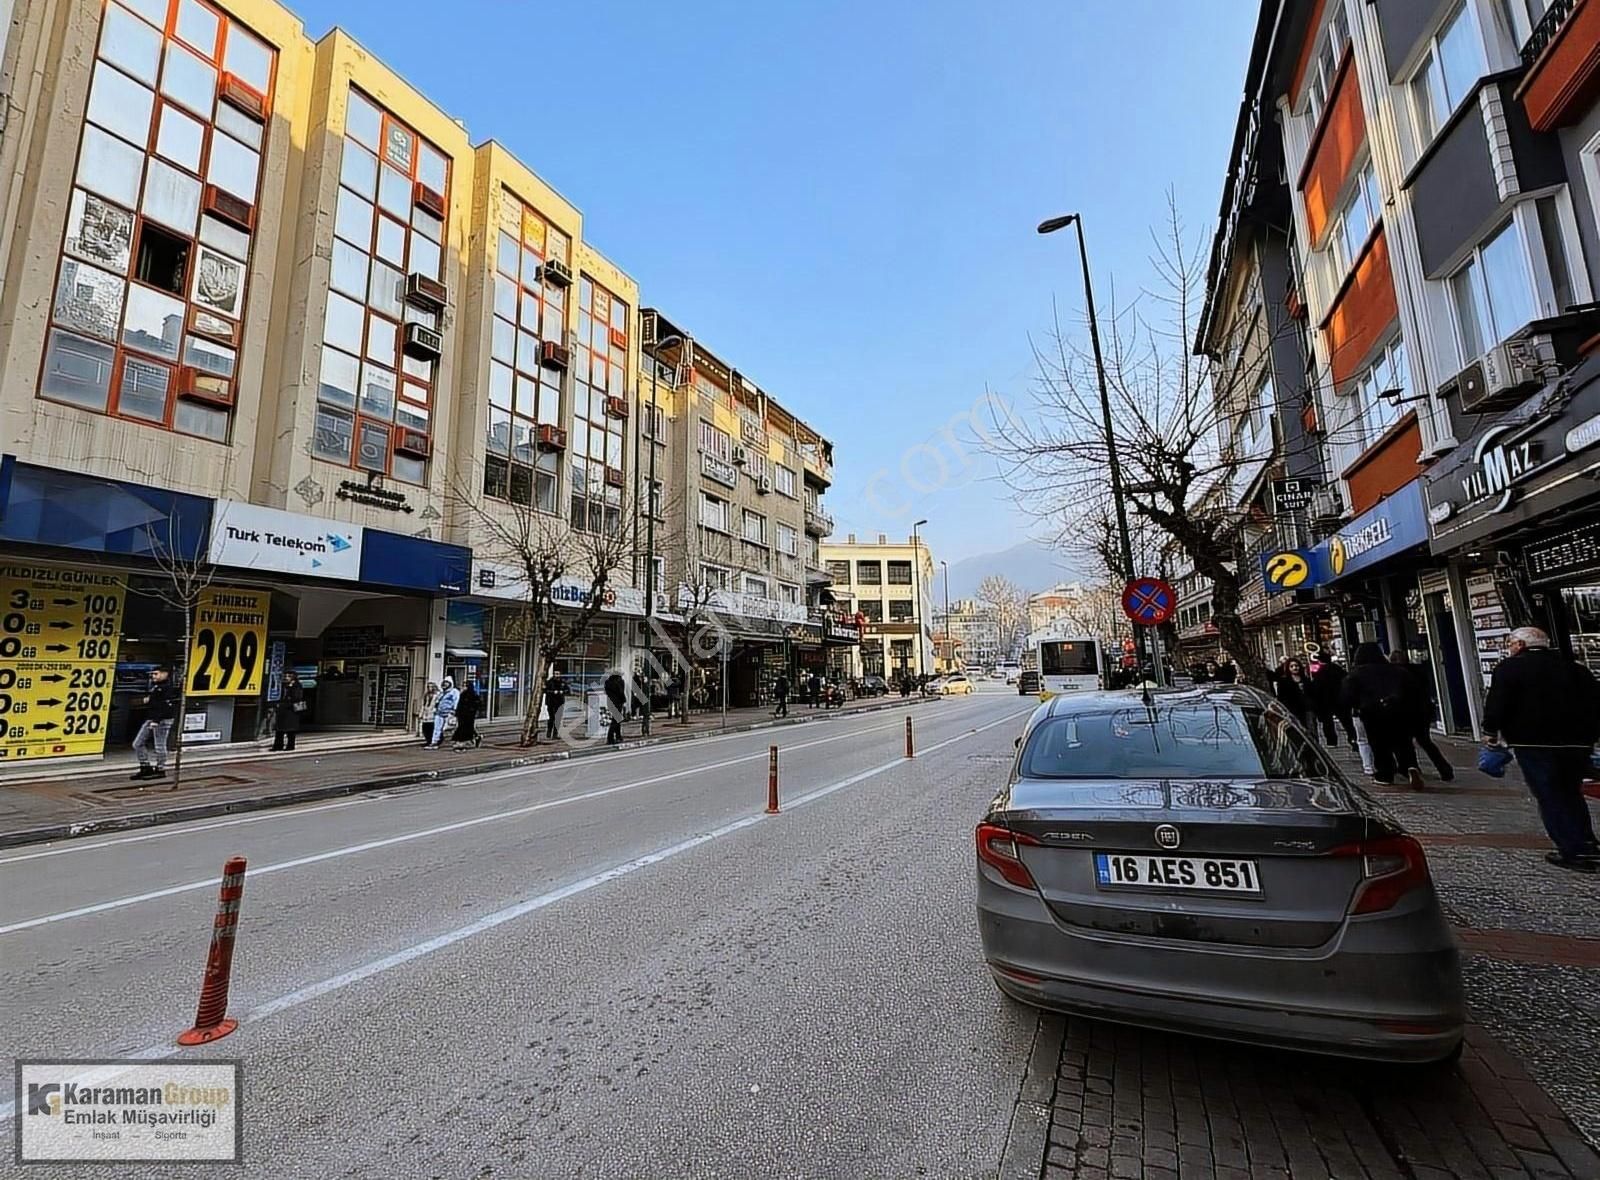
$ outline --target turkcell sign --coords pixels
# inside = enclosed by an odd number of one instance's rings
[[[359,581],[364,529],[358,526],[236,501],[217,501],[212,520],[209,555],[212,564],[242,569],[263,570],[350,581]]]
[[[1428,541],[1426,512],[1420,479],[1414,479],[1372,508],[1357,517],[1332,537],[1321,543],[1317,549],[1331,580],[1337,580]]]

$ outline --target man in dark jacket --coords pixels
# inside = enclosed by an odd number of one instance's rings
[[[1325,743],[1330,747],[1337,746],[1337,733],[1334,722],[1339,721],[1351,746],[1356,746],[1357,742],[1351,710],[1343,703],[1343,687],[1347,674],[1344,668],[1336,661],[1330,659],[1313,662],[1311,669],[1312,692],[1311,703],[1320,722]]]
[[[276,703],[274,711],[274,742],[272,748],[274,752],[293,751],[301,723],[301,715],[305,707],[304,691],[294,670],[287,670],[282,675],[279,699]]]
[[[614,671],[604,681],[604,690],[608,705],[608,727],[606,741],[608,745],[621,743],[623,735],[623,719],[626,714],[627,684],[620,672]]]
[[[1422,790],[1424,785],[1411,741],[1411,733],[1420,707],[1414,679],[1407,671],[1388,662],[1377,643],[1362,643],[1356,649],[1353,669],[1341,687],[1341,703],[1361,716],[1373,754],[1374,780],[1384,784],[1392,784],[1397,771],[1405,772],[1413,789]]]
[[[1213,682],[1227,684],[1236,683],[1238,678],[1238,668],[1227,654],[1223,653],[1216,665]]]
[[[568,690],[563,675],[558,671],[552,669],[547,678],[543,689],[547,715],[546,737],[552,741],[557,738]]]
[[[1433,681],[1425,666],[1413,664],[1406,651],[1398,649],[1390,653],[1390,662],[1403,669],[1411,676],[1416,690],[1418,711],[1412,725],[1411,736],[1417,748],[1427,755],[1443,781],[1452,781],[1454,777],[1453,769],[1433,738],[1431,732],[1436,707]]]
[[[164,777],[168,738],[176,716],[180,695],[177,688],[171,681],[169,671],[164,668],[155,668],[151,674],[151,687],[142,701],[146,708],[146,716],[137,733],[133,743],[133,749],[139,760],[140,768],[131,778],[135,780]]]
[[[781,674],[777,677],[774,687],[774,695],[776,706],[774,713],[775,717],[787,717],[787,707],[789,692],[788,678],[785,674]]]
[[[1545,858],[1557,866],[1587,873],[1600,872],[1600,847],[1582,790],[1595,740],[1600,734],[1600,689],[1589,670],[1550,647],[1549,637],[1536,627],[1516,628],[1508,638],[1508,656],[1495,667],[1482,721],[1488,743],[1510,745],[1529,788],[1538,805],[1544,827],[1557,849]]]

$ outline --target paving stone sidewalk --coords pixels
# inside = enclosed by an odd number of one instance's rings
[[[331,735],[305,735],[296,752],[273,754],[264,746],[229,757],[204,756],[186,761],[180,788],[170,790],[171,778],[144,783],[130,781],[132,758],[85,766],[70,776],[42,766],[40,778],[0,777],[0,847],[310,801],[335,795],[451,778],[470,773],[593,754],[605,750],[601,738],[551,743],[529,748],[520,746],[518,726],[485,726],[483,744],[476,749],[424,751],[417,737],[373,743],[367,733],[354,740]],[[742,709],[692,714],[688,725],[656,716],[650,738],[642,738],[637,720],[626,723],[624,749],[770,727],[774,728],[911,705],[939,708],[940,698],[866,698],[827,710],[791,703],[788,719],[775,721],[767,708]]]
[[[1168,1180],[1292,1177],[1299,1180],[1441,1180],[1445,1177],[1600,1179],[1600,877],[1576,875],[1543,862],[1549,845],[1517,770],[1496,781],[1475,771],[1476,748],[1452,743],[1446,751],[1459,769],[1453,785],[1431,779],[1425,792],[1370,787],[1427,848],[1436,886],[1462,943],[1472,1021],[1461,1061],[1454,1068],[1398,1069],[1256,1049],[1067,1017],[1054,1025],[1061,1042],[1042,1175],[1053,1180],[1128,1177]],[[1370,784],[1347,751],[1339,751],[1353,780]]]

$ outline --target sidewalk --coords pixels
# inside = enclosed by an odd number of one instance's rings
[[[130,781],[133,759],[68,770],[41,764],[38,778],[0,780],[0,848],[306,802],[313,800],[583,756],[601,752],[683,741],[718,734],[792,725],[910,705],[928,704],[940,699],[892,696],[852,701],[841,708],[825,710],[792,703],[788,719],[774,720],[768,707],[729,710],[725,720],[720,712],[692,714],[688,725],[656,716],[650,738],[640,738],[640,722],[627,722],[623,746],[606,748],[602,737],[521,747],[519,725],[484,725],[482,746],[476,749],[423,751],[418,736],[395,733],[390,741],[370,735],[307,735],[295,752],[274,754],[264,747],[226,757],[186,756],[182,785],[172,790],[170,759],[167,779],[144,783]]]
[[[1429,767],[1427,790],[1372,785],[1347,746],[1336,750],[1352,780],[1367,786],[1426,847],[1437,890],[1462,945],[1471,1022],[1460,1065],[1441,1072],[1372,1067],[1055,1016],[1043,1018],[1033,1060],[1052,1062],[1054,1070],[1033,1068],[1023,1090],[1048,1111],[1048,1146],[1041,1175],[1050,1178],[1318,1177],[1442,1180],[1446,1177],[1600,1178],[1600,896],[1600,879],[1546,865],[1547,839],[1517,769],[1496,781],[1476,771],[1476,746],[1441,742],[1457,773],[1454,783],[1439,783]]]

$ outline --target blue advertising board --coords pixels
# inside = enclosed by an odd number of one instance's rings
[[[1421,478],[1416,478],[1339,529],[1336,533],[1316,546],[1324,557],[1327,580],[1333,582],[1352,575],[1417,546],[1426,544],[1429,538],[1426,509]]]

